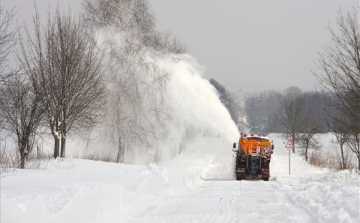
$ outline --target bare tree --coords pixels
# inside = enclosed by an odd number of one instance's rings
[[[181,54],[187,52],[187,47],[172,35],[168,32],[160,32],[156,31],[154,15],[150,11],[150,7],[147,0],[85,0],[85,17],[87,21],[91,26],[100,27],[106,27],[110,24],[118,29],[124,35],[128,35],[123,40],[132,42],[136,41],[136,45],[141,45],[152,49],[160,53],[170,53]]]
[[[41,87],[43,94],[41,98],[41,105],[45,110],[46,121],[48,122],[54,141],[54,158],[59,156],[64,157],[65,153],[66,138],[71,129],[78,133],[95,125],[101,110],[104,93],[104,88],[101,79],[102,70],[101,65],[101,59],[96,43],[94,35],[81,21],[74,20],[70,15],[63,15],[57,10],[54,17],[48,16],[48,23],[43,29],[39,20],[39,13],[34,18],[34,24],[35,38],[31,37],[27,30],[27,42],[21,44],[22,51],[19,57],[22,67],[36,85]],[[61,144],[61,152],[59,155],[60,149]]]
[[[144,37],[143,43],[147,46],[149,46],[155,50],[164,53],[169,53],[182,54],[187,52],[187,48],[186,45],[181,42],[175,37],[173,36],[168,32],[162,33],[164,32],[159,32],[153,31],[152,33]]]
[[[161,71],[153,63],[145,61],[147,50],[146,48],[141,49],[127,48],[125,54],[121,47],[112,47],[110,60],[114,62],[112,66],[108,68],[111,74],[112,86],[113,91],[109,92],[110,113],[111,121],[110,125],[114,128],[109,132],[117,134],[118,144],[118,150],[117,161],[120,162],[124,161],[124,157],[126,152],[126,148],[136,145],[147,149],[152,146],[152,142],[165,134],[164,124],[164,120],[168,117],[162,96],[165,86],[165,82],[169,79],[169,74]],[[114,68],[117,72],[112,72]]]
[[[299,88],[295,87],[290,87],[285,89],[283,98],[281,101],[279,110],[278,115],[279,121],[284,129],[285,135],[290,136],[294,146],[293,149],[293,153],[295,153],[295,144],[302,130],[302,125],[306,117],[305,110],[305,102],[303,97],[302,92]]]
[[[261,135],[266,135],[265,129],[267,122],[266,118],[264,114],[265,107],[264,104],[265,104],[264,100],[265,99],[260,96],[251,96],[246,99],[246,105],[245,110],[247,117],[248,124],[251,131]]]
[[[8,66],[9,58],[11,51],[16,42],[16,30],[9,30],[12,22],[15,15],[15,13],[14,9],[11,11],[6,11],[2,8],[0,6],[0,89],[2,89],[5,80],[14,73],[10,70]],[[3,120],[4,121],[0,116],[0,128],[2,124]],[[0,133],[1,132],[1,128],[0,129]]]
[[[321,132],[321,126],[314,117],[315,117],[312,113],[308,111],[304,117],[304,119],[303,119],[299,136],[300,143],[304,146],[304,156],[306,161],[308,161],[308,151],[310,147],[315,149],[319,149],[320,147],[319,143],[318,142],[315,138],[317,134]]]
[[[295,143],[298,142],[304,146],[304,152],[305,160],[308,161],[308,149],[311,147],[316,149],[319,148],[318,143],[315,138],[316,134],[320,133],[322,129],[320,124],[317,119],[315,115],[316,110],[306,101],[310,94],[303,93],[299,88],[295,87],[290,87],[285,90],[283,97],[280,104],[280,108],[278,114],[278,119],[284,129],[287,136],[290,136],[294,146],[293,149],[293,153],[295,153]]]
[[[304,156],[306,161],[308,161],[308,152],[311,147],[316,150],[320,148],[321,146],[315,136],[323,131],[323,120],[319,114],[321,109],[324,109],[324,102],[322,102],[322,97],[318,97],[320,96],[318,92],[305,92],[301,94],[302,101],[304,99],[304,106],[302,118],[300,126],[300,130],[299,139],[300,142],[304,148]]]
[[[263,91],[258,95],[254,95],[246,98],[245,102],[245,106],[246,118],[248,123],[251,130],[265,135],[271,133],[278,132],[282,131],[277,115],[283,95],[282,93],[275,91],[272,90],[268,91]]]
[[[349,130],[345,124],[346,122],[346,117],[341,115],[341,114],[338,110],[334,109],[328,109],[328,111],[324,111],[325,116],[326,115],[327,119],[327,123],[328,127],[332,133],[336,138],[336,140],[340,147],[340,169],[346,169],[347,167],[347,162],[345,154],[345,149],[344,147],[349,140],[350,138],[350,134]],[[327,102],[331,105],[331,101]]]
[[[341,124],[346,126],[346,130],[350,133],[349,138],[346,143],[352,152],[356,155],[358,162],[358,169],[360,173],[360,113],[360,103],[347,98],[348,93],[347,95],[346,93],[343,99],[347,101],[347,105],[353,110],[350,116],[350,113],[345,113],[344,117],[346,117],[345,121]],[[350,93],[350,98],[354,97],[353,93]]]
[[[358,167],[360,164],[360,138],[359,136],[360,134],[352,133],[350,136],[349,140],[346,142],[351,151],[355,154],[358,160]],[[357,169],[360,171],[360,168]]]
[[[334,132],[334,134],[338,143],[339,143],[340,149],[341,165],[341,169],[347,169],[347,164],[345,155],[344,148],[345,143],[349,141],[349,135],[348,133]]]
[[[154,58],[154,56],[162,56],[171,51],[182,52],[179,42],[175,40],[171,43],[167,42],[170,38],[155,31],[154,18],[149,9],[148,1],[144,0],[87,0],[85,4],[85,16],[90,26],[106,31],[105,45],[105,49],[107,57],[106,71],[108,80],[109,98],[107,107],[108,111],[106,123],[106,130],[111,137],[117,142],[117,162],[123,162],[127,152],[135,152],[128,149],[132,147],[145,148],[141,153],[155,154],[154,159],[158,157],[156,149],[152,147],[155,141],[166,134],[164,121],[169,118],[166,105],[164,104],[163,95],[167,80],[170,78],[170,74],[162,70],[150,58]]]
[[[5,83],[3,88],[1,88],[0,103],[0,115],[5,121],[4,127],[17,137],[18,150],[20,154],[20,168],[24,168],[27,156],[31,151],[33,147],[34,138],[42,117],[43,111],[39,105],[41,93],[38,90],[29,80],[26,76],[22,75],[12,78],[8,78]]]
[[[336,116],[330,117],[345,126],[346,126],[345,132],[350,132],[352,141],[351,145],[352,150],[358,158],[359,171],[360,169],[360,148],[359,144],[360,130],[360,34],[358,12],[354,7],[353,11],[343,14],[340,10],[337,21],[338,32],[330,28],[331,44],[324,46],[323,52],[320,54],[319,65],[320,71],[314,73],[318,79],[320,84],[327,90],[336,96],[338,100],[334,100],[333,106],[339,111],[341,115],[340,117],[346,117],[346,119],[340,119]]]
[[[9,57],[9,56],[12,51],[12,50],[16,43],[16,36],[17,28],[13,29],[15,30],[10,30],[12,22],[16,13],[15,8],[10,11],[6,11],[2,8],[0,6],[0,83],[5,80],[4,79],[12,74],[17,73],[8,67]]]

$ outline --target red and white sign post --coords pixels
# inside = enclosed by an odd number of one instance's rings
[[[294,146],[291,140],[288,140],[285,145],[285,148],[288,149],[289,153],[289,176],[290,174],[290,163],[291,149],[295,147]]]

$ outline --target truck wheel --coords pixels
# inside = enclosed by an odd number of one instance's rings
[[[236,179],[236,180],[241,181],[242,180],[241,176],[238,176],[237,174]]]
[[[269,177],[264,177],[263,180],[265,181],[269,181]]]

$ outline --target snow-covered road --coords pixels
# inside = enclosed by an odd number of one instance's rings
[[[240,182],[232,181],[206,181],[200,189],[179,197],[171,199],[153,207],[149,206],[145,212],[141,212],[133,218],[130,222],[220,222],[311,222],[315,222],[304,207],[295,203],[292,203],[290,198],[276,187],[277,182],[249,181],[244,181]]]
[[[289,175],[289,154],[283,145],[283,140],[278,137],[273,137],[276,146],[271,165],[272,176],[269,183],[261,180],[245,181],[235,181],[231,176],[227,175],[229,164],[226,157],[217,158],[212,163],[211,169],[203,180],[202,186],[193,191],[179,195],[159,198],[157,202],[147,202],[138,213],[134,213],[131,217],[127,218],[128,222],[139,222],[143,223],[150,222],[239,222],[307,222],[337,222],[360,222],[360,201],[359,180],[358,176],[349,174],[345,172],[331,172],[308,165],[303,161],[302,157],[296,154],[291,154],[291,171]]]

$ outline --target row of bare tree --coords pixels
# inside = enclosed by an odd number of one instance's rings
[[[301,143],[305,148],[305,157],[307,158],[308,147],[319,148],[314,137],[316,134],[324,132],[331,131],[328,127],[326,120],[323,115],[324,109],[329,96],[324,92],[304,92],[300,89],[296,87],[289,87],[282,92],[272,91],[263,92],[259,95],[252,96],[246,99],[245,104],[246,105],[245,109],[250,130],[263,135],[274,132],[283,133],[295,143]],[[295,147],[293,150],[295,154]]]
[[[354,8],[353,12],[343,14],[340,10],[337,20],[338,29],[335,30],[330,28],[331,43],[323,48],[318,64],[320,68],[313,74],[318,78],[319,82],[323,87],[323,91],[309,92],[304,92],[296,87],[290,87],[281,92],[272,91],[264,92],[260,95],[248,97],[245,103],[245,109],[249,126],[252,131],[262,134],[266,134],[272,132],[281,132],[286,134],[295,143],[302,144],[305,148],[304,153],[306,161],[308,158],[308,150],[310,147],[319,148],[318,144],[315,139],[315,134],[326,132],[333,132],[340,146],[340,150],[342,162],[342,168],[345,169],[346,165],[344,153],[345,144],[357,157],[360,171],[360,28],[358,13]]]
[[[358,167],[360,171],[360,34],[359,11],[355,9],[351,12],[344,13],[340,11],[337,20],[338,30],[330,29],[331,39],[331,43],[325,46],[319,60],[319,65],[320,71],[315,73],[320,83],[327,91],[336,96],[335,99],[330,101],[334,111],[327,113],[337,138],[340,141],[342,157],[343,155],[342,146],[346,143],[355,154],[358,160]],[[343,163],[344,168],[347,166]]]
[[[15,11],[1,11],[2,21],[0,25],[0,92],[0,115],[1,129],[6,129],[16,135],[21,160],[20,168],[24,168],[26,156],[30,153],[37,136],[50,132],[54,140],[54,158],[65,157],[67,137],[71,134],[84,135],[98,123],[103,123],[108,134],[118,140],[117,162],[123,161],[125,148],[130,146],[130,142],[135,142],[149,149],[153,139],[165,133],[162,123],[167,117],[166,109],[161,98],[169,74],[160,70],[149,58],[153,55],[162,55],[185,52],[185,46],[170,35],[155,31],[154,17],[149,11],[149,6],[147,0],[85,0],[84,5],[84,19],[75,19],[70,12],[62,15],[57,8],[55,15],[48,14],[46,24],[41,24],[39,12],[34,16],[33,29],[8,30],[15,15]],[[8,69],[8,58],[14,51],[19,67],[15,70]]]
[[[25,159],[31,150],[35,135],[39,133],[40,126],[48,126],[54,139],[54,158],[59,156],[64,157],[66,148],[66,136],[71,131],[78,131],[94,126],[102,107],[104,94],[104,86],[101,80],[102,72],[100,51],[96,47],[95,35],[84,25],[82,21],[73,19],[70,15],[60,15],[58,9],[54,16],[48,15],[48,21],[46,25],[40,24],[40,18],[38,12],[34,18],[33,36],[27,28],[24,29],[25,37],[19,37],[18,42],[20,47],[15,51],[17,60],[20,65],[18,72],[11,75],[2,73],[3,81],[1,87],[0,105],[1,117],[4,122],[3,127],[16,135],[21,159],[20,167],[24,169]],[[14,38],[15,33],[11,33],[10,37]]]

